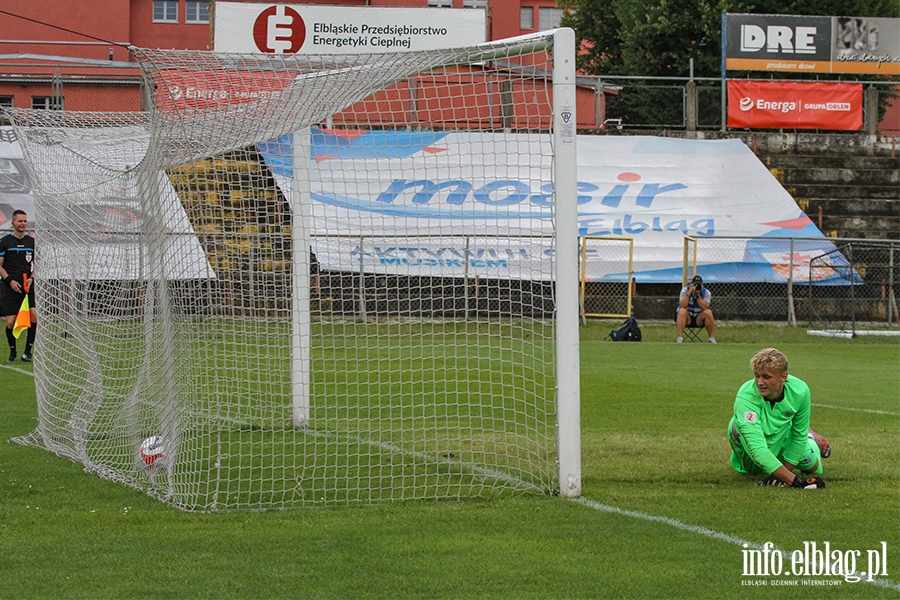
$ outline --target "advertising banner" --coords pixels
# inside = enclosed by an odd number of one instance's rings
[[[449,277],[479,277],[541,281],[553,279],[553,194],[549,135],[476,132],[313,130],[310,141],[311,243],[323,270]],[[835,249],[831,240],[825,238],[753,152],[741,140],[690,140],[643,136],[578,136],[577,194],[579,235],[634,238],[634,276],[639,283],[681,283],[684,237],[737,236],[753,238],[730,244],[703,265],[703,279],[712,282],[786,282],[791,270],[796,283],[808,280],[810,259]],[[55,215],[88,234],[90,247],[40,240],[43,277],[106,280],[142,279],[148,254],[140,239],[143,219],[136,182],[130,175],[109,179],[107,169],[120,172],[146,151],[147,132],[139,127],[126,133],[121,126],[96,136],[107,142],[72,149],[56,146],[62,154],[45,156],[34,165],[37,173],[54,173],[59,161],[88,157],[78,167],[80,192],[66,196],[66,206],[52,206]],[[204,250],[169,179],[162,171],[156,188],[169,230],[167,276],[173,279],[215,278]],[[13,128],[1,127],[0,138],[0,212],[23,207],[38,224],[46,207],[34,202]],[[260,153],[286,198],[292,198],[292,162],[291,135],[259,145]],[[585,272],[587,280],[628,281],[620,263],[593,249],[586,255]],[[541,159],[525,148],[546,147]],[[815,281],[828,284],[832,271]],[[787,239],[796,237],[791,255]]]
[[[733,128],[777,128],[843,130],[853,131],[863,129],[862,85],[837,83],[728,80],[727,85],[728,99],[727,126]]]
[[[257,102],[267,98],[297,83],[295,75],[281,72],[266,72],[254,73],[242,70],[204,70],[199,78],[196,71],[181,69],[166,69],[159,72],[159,81],[163,85],[156,85],[155,101],[158,108],[167,113],[182,110],[208,110],[222,106]]]
[[[427,276],[551,280],[553,272],[553,204],[550,151],[541,159],[520,149],[550,144],[549,135],[475,132],[359,131],[312,130],[310,169],[312,245],[323,270]],[[681,283],[684,237],[733,236],[757,237],[734,244],[713,263],[703,263],[705,281],[787,282],[788,265],[793,263],[795,282],[809,278],[808,259],[835,249],[760,161],[741,140],[689,140],[643,136],[578,136],[578,226],[580,235],[634,238],[634,275],[638,283]],[[287,136],[258,147],[286,198],[291,196],[291,137]],[[586,256],[585,271],[589,280],[628,281],[622,265],[595,251]],[[795,241],[792,259],[786,237],[815,238]]]
[[[892,18],[808,16],[725,13],[723,17],[723,66],[725,70],[778,71],[801,73],[851,73],[887,75],[900,75],[900,19]]]
[[[293,54],[354,54],[427,50],[474,45],[486,42],[487,31],[485,9],[448,9],[424,7],[380,7],[216,2],[214,16],[214,51],[226,52]]]

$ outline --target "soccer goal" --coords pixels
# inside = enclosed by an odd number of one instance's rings
[[[809,311],[809,335],[852,338],[858,335],[881,335],[900,336],[900,318],[896,296],[900,280],[900,241],[854,240],[839,244],[834,250],[812,258],[809,263],[808,307]]]
[[[41,446],[85,465],[86,470],[137,488],[185,511],[233,511],[529,493],[581,494],[578,349],[578,258],[575,161],[574,33],[564,29],[467,48],[353,56],[250,55],[133,49],[152,94],[149,113],[123,114],[10,110],[33,178],[38,246],[38,307],[42,322],[34,363],[39,414],[37,430],[15,441]]]

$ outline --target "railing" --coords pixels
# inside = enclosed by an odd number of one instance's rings
[[[720,273],[718,278],[726,281],[712,281],[705,284],[713,294],[713,310],[717,319],[736,320],[785,320],[791,325],[808,324],[811,328],[818,321],[836,323],[862,321],[895,328],[900,322],[896,298],[900,293],[900,240],[866,240],[843,238],[828,238],[834,250],[812,250],[804,243],[815,242],[818,248],[822,238],[763,238],[716,236],[704,238],[686,237],[684,249],[684,277],[687,281],[695,273],[703,275],[705,267],[740,262],[739,257],[748,252],[751,244],[764,244],[764,252],[757,249],[756,253],[772,263],[772,270],[779,274],[768,281],[751,282],[727,281],[728,273]]]
[[[726,120],[721,78],[652,77],[636,76],[600,76],[581,80],[594,79],[598,91],[601,114],[599,120],[603,125],[600,131],[608,133],[625,130],[725,130],[724,124]],[[869,134],[900,135],[900,90],[895,82],[852,80],[841,80],[845,83],[861,83],[864,87],[864,131]],[[780,81],[810,81],[797,79]]]
[[[578,76],[577,110],[579,131],[596,133],[613,133],[625,130],[649,131],[672,130],[727,130],[721,78],[697,77],[605,76]],[[393,87],[355,105],[371,124],[374,113],[382,126],[390,127],[399,122],[408,123],[411,118],[422,127],[458,127],[527,129],[544,124],[549,114],[512,101],[529,89],[536,93],[545,87],[539,78],[447,73],[426,82],[417,80],[406,82],[403,95]],[[70,64],[47,63],[42,66],[56,71],[37,75],[12,72],[0,78],[0,84],[31,87],[17,93],[16,106],[24,105],[25,95],[50,95],[54,104],[72,110],[136,111],[145,106],[145,92],[139,74],[84,78]],[[900,136],[900,86],[895,82],[841,79],[845,83],[861,83],[864,87],[864,133]],[[464,107],[456,107],[457,118],[450,124],[435,116],[453,106],[449,94],[432,91],[437,87],[449,90],[472,84],[478,77],[496,98],[486,114],[475,113]],[[334,126],[355,126],[354,109],[347,109],[329,119],[328,124]],[[131,63],[110,62],[107,66],[120,68]],[[405,101],[384,102],[392,94]],[[5,62],[3,67],[22,67],[28,65]],[[778,81],[811,81],[807,79],[781,79]]]

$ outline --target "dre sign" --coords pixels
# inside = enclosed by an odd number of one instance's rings
[[[887,76],[900,74],[900,18],[869,17],[741,14],[725,13],[722,17],[723,47],[723,76],[727,70],[760,71],[777,71],[803,73],[867,73]]]
[[[728,69],[749,70],[781,70],[816,71],[815,63],[831,61],[831,17],[778,15],[742,14],[724,14],[723,19],[726,65]],[[795,64],[793,68],[779,68],[776,64],[781,61]]]
[[[742,24],[741,28],[740,47],[741,52],[757,52],[765,48],[768,53],[781,53],[814,54],[816,50],[815,43],[816,27],[797,27],[793,30],[792,27],[768,25],[765,30],[761,26],[750,24]]]

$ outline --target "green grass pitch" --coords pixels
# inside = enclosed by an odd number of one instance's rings
[[[900,345],[895,338],[830,339],[807,336],[803,329],[753,324],[724,324],[717,332],[718,344],[675,344],[672,324],[644,325],[644,343],[615,344],[601,340],[616,323],[591,323],[581,331],[583,497],[577,501],[538,495],[253,513],[185,514],[133,489],[84,473],[81,466],[43,451],[6,442],[33,430],[37,419],[31,366],[20,363],[0,366],[0,583],[0,598],[209,598],[900,598]],[[830,439],[835,453],[825,464],[826,490],[765,489],[730,470],[725,429],[736,389],[751,376],[748,361],[758,349],[776,346],[790,357],[790,372],[809,382],[813,393],[812,427]],[[746,551],[768,543],[789,553],[827,544],[844,567],[856,556],[855,572],[866,571],[869,555],[887,556],[886,575],[853,583],[840,576],[745,576]]]

